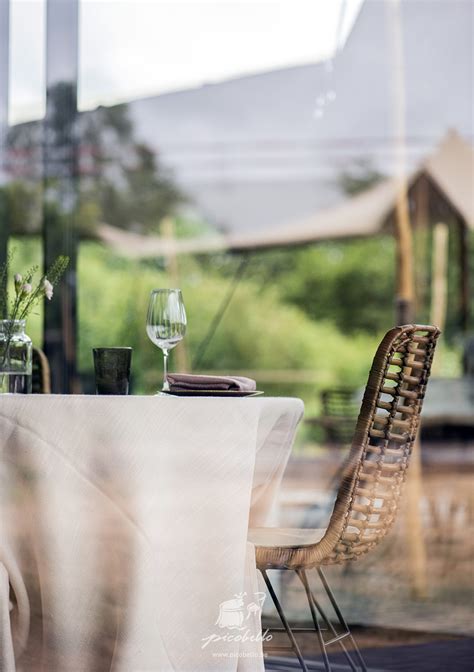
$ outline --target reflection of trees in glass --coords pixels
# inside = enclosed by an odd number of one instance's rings
[[[157,231],[162,217],[172,213],[185,198],[160,163],[154,152],[145,144],[136,140],[126,104],[109,108],[101,107],[94,111],[80,114],[77,129],[71,127],[70,116],[64,113],[71,100],[69,83],[59,83],[50,94],[52,107],[46,132],[54,135],[53,144],[59,150],[49,169],[47,184],[54,191],[55,178],[61,175],[60,164],[66,157],[61,154],[74,137],[79,142],[79,196],[74,217],[79,234],[94,237],[97,226],[102,222],[122,228],[144,232]],[[42,123],[37,122],[18,125],[9,130],[7,142],[11,181],[0,189],[0,199],[11,234],[26,234],[39,233],[41,228],[42,192]]]
[[[22,180],[17,180],[0,188],[0,197],[2,213],[2,219],[9,224],[9,234],[33,234],[39,232],[41,224],[41,191],[40,186],[32,181]]]
[[[102,221],[121,228],[132,229],[142,232],[157,231],[160,223],[164,216],[173,212],[184,199],[180,191],[160,163],[152,149],[134,138],[133,127],[126,104],[109,108],[101,107],[81,118],[82,130],[81,135],[83,139],[81,157],[81,218],[86,229],[90,226],[91,220]]]
[[[38,233],[41,226],[41,176],[42,172],[41,157],[41,124],[34,122],[28,122],[13,127],[9,129],[6,140],[6,163],[10,181],[0,187],[0,208],[2,215],[2,226],[10,235]]]
[[[385,178],[383,174],[373,167],[371,160],[367,158],[359,158],[351,166],[340,173],[337,179],[337,183],[341,190],[347,195],[352,196],[364,191],[373,186]]]

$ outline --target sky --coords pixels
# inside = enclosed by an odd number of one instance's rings
[[[80,0],[79,45],[79,109],[91,109],[100,104],[111,104],[168,91],[192,87],[241,75],[328,59],[341,47],[351,29],[363,0]],[[45,0],[11,0],[10,33],[10,86],[9,117],[10,123],[39,118],[44,114]]]

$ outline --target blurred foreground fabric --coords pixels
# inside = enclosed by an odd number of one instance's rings
[[[0,672],[99,672],[233,670],[263,671],[260,631],[260,611],[251,597],[258,592],[253,547],[246,543],[248,524],[263,525],[270,516],[304,405],[297,399],[185,399],[154,397],[20,396],[3,396],[0,412],[0,616]],[[221,605],[240,599],[250,639],[241,644],[235,636],[226,641],[219,635],[243,634],[228,628],[229,622],[218,620]]]

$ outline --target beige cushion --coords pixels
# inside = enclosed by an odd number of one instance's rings
[[[248,540],[258,547],[286,547],[291,548],[311,545],[319,542],[325,534],[325,529],[270,528],[269,528],[250,528],[248,536]]]

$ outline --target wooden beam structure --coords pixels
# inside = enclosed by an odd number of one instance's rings
[[[183,339],[178,345],[174,352],[176,368],[179,372],[188,372],[189,368],[189,360],[186,339]],[[171,288],[180,288],[180,275],[177,254],[171,254],[166,258],[167,266],[167,271]],[[162,233],[164,238],[172,243],[175,238],[175,223],[173,217],[169,216],[162,219],[161,225]]]
[[[391,0],[387,5],[387,18],[391,28],[394,84],[393,94],[395,153],[397,158],[396,175],[398,183],[394,222],[396,246],[396,295],[395,304],[396,324],[401,325],[414,322],[414,306],[415,292],[414,285],[413,242],[408,195],[408,179],[406,162],[405,95],[405,77],[400,0]],[[407,538],[408,558],[410,565],[413,595],[420,599],[426,598],[428,590],[426,576],[426,550],[422,531],[421,514],[422,484],[421,453],[419,438],[414,442],[410,471],[406,482],[407,502],[405,522]]]
[[[418,319],[420,319],[420,314],[424,314],[425,307],[427,303],[429,292],[429,258],[430,224],[429,189],[429,183],[423,173],[412,186],[409,193],[409,197],[413,202],[415,206],[414,225],[414,265],[415,287],[415,300],[414,309]]]
[[[447,302],[447,278],[448,250],[449,230],[448,225],[442,222],[437,222],[433,228],[432,278],[431,308],[430,315],[430,322],[443,330],[446,322]]]
[[[460,253],[460,274],[459,278],[460,282],[459,293],[459,309],[461,330],[466,334],[468,331],[470,323],[470,312],[471,308],[470,303],[471,298],[470,289],[470,274],[473,270],[469,262],[470,257],[469,252],[469,232],[465,221],[458,217],[458,227],[460,243],[459,249]]]
[[[406,107],[405,92],[405,74],[403,48],[403,40],[399,0],[392,0],[387,4],[388,14],[387,18],[391,28],[393,71],[394,75],[393,84],[393,100],[395,149],[396,165],[395,173],[398,184],[395,207],[394,228],[396,244],[396,296],[395,303],[397,324],[406,324],[412,322],[414,318],[414,283],[413,260],[413,240],[408,199],[408,177],[406,161],[406,135],[405,112]]]

